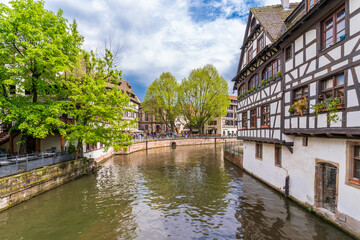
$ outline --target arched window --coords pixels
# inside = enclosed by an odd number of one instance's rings
[[[250,80],[249,85],[249,90],[253,88],[253,87],[257,87],[260,83],[261,82],[259,74],[254,75]]]
[[[269,79],[272,75],[274,79],[275,78],[277,74],[278,70],[279,72],[281,68],[280,63],[280,59],[276,59],[268,65],[266,67],[263,72],[263,79]]]
[[[238,95],[239,95],[243,94],[247,91],[246,86],[245,84],[242,84],[239,89],[238,91]]]

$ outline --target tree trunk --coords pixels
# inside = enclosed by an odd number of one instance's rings
[[[76,154],[75,159],[78,159],[78,157],[81,152],[82,148],[83,140],[79,140],[78,143],[76,150]]]
[[[25,146],[27,137],[26,135],[22,135],[21,140],[20,146],[19,149],[19,155],[24,155],[25,153]]]

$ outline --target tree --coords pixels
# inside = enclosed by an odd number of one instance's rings
[[[1,63],[0,78],[2,87],[1,96],[1,118],[3,123],[15,122],[10,131],[19,131],[23,136],[23,141],[28,135],[37,138],[44,138],[55,131],[64,132],[63,128],[64,124],[59,118],[61,114],[63,101],[58,101],[61,95],[62,87],[60,73],[66,71],[68,66],[75,61],[79,53],[84,38],[78,32],[75,20],[69,26],[67,20],[62,15],[61,9],[57,13],[44,9],[44,1],[22,0],[10,1],[11,8],[0,3],[0,17]],[[11,86],[16,86],[16,90],[12,89],[14,94],[9,95]]]
[[[184,117],[190,126],[198,128],[201,135],[203,132],[204,125],[213,118],[223,116],[227,113],[227,110],[230,105],[230,100],[228,92],[228,86],[226,80],[218,74],[216,68],[209,64],[202,68],[196,69],[192,71],[187,79],[183,79],[180,86],[179,102],[181,107],[181,113]]]
[[[131,144],[131,135],[126,134],[125,129],[133,125],[135,121],[122,121],[123,113],[131,111],[130,100],[129,96],[115,85],[109,85],[116,79],[121,78],[121,71],[117,70],[113,62],[115,56],[107,49],[103,58],[98,58],[93,51],[89,53],[85,52],[78,58],[77,64],[68,72],[64,75],[63,84],[67,90],[66,99],[66,113],[70,117],[74,119],[73,123],[67,125],[67,138],[73,143],[77,143],[77,155],[81,151],[83,144],[95,144],[99,142],[104,144],[106,150],[111,146],[116,150]]]
[[[171,73],[167,72],[161,74],[159,78],[155,79],[152,83],[148,88],[145,95],[143,105],[144,110],[147,114],[152,115],[163,123],[165,123],[168,129],[170,129],[173,133],[175,130],[175,120],[179,113],[178,97],[179,95],[179,85],[174,77]]]

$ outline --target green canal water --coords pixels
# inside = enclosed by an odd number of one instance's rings
[[[350,238],[342,232],[321,220],[224,160],[222,147],[206,146],[193,146],[155,149],[136,153],[128,156],[118,156],[106,162],[103,167],[97,174],[84,177],[41,195],[0,214],[0,239],[34,239],[38,240],[91,239],[233,239],[257,240],[262,239],[314,239],[319,240],[328,239],[345,240]]]

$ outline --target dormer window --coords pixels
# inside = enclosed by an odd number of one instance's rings
[[[308,0],[308,10],[310,10],[318,1],[319,0]]]

